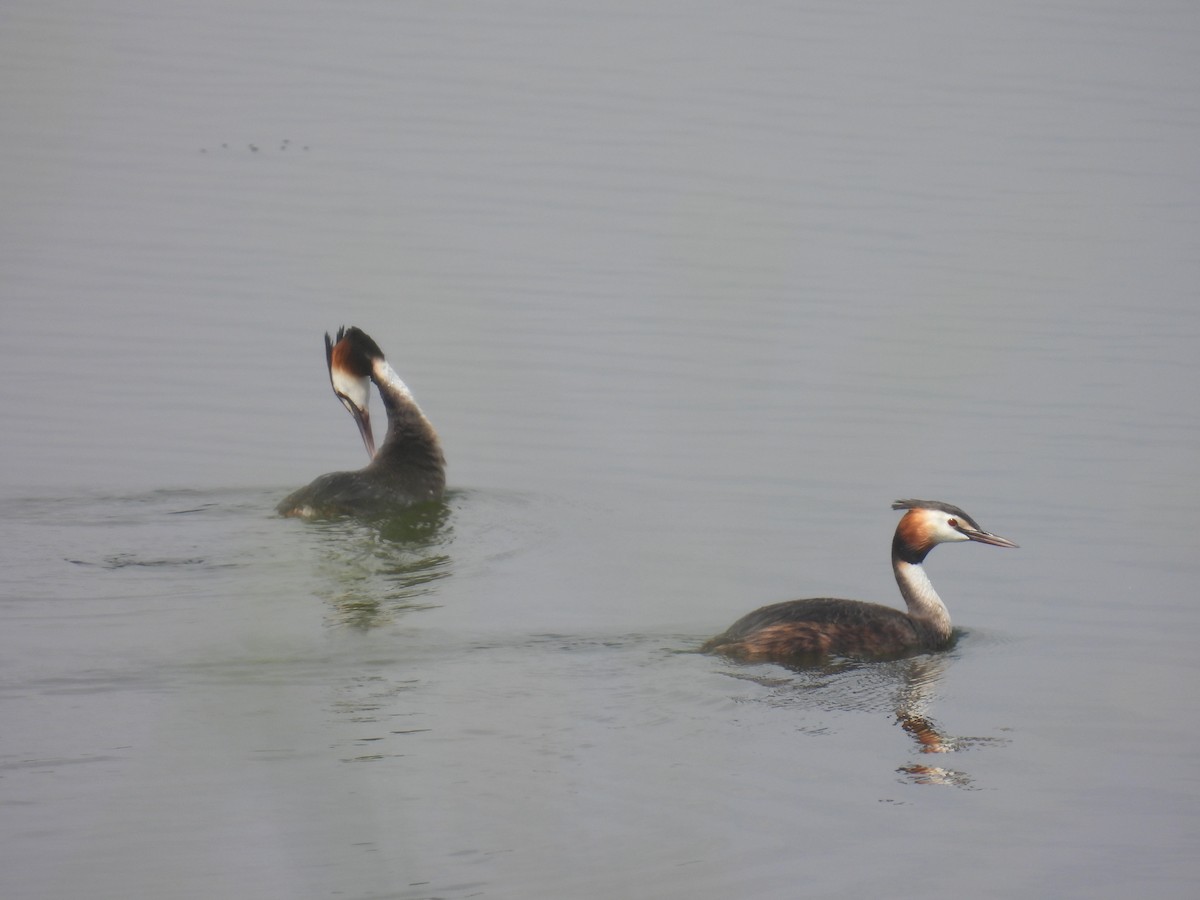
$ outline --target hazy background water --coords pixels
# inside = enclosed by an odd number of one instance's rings
[[[15,2],[0,12],[2,572],[0,576],[0,893],[16,897],[530,897],[1195,896],[1198,872],[1197,511],[1200,501],[1200,169],[1200,9],[1189,3],[510,4]],[[894,498],[911,496],[954,501],[1023,549],[944,548],[929,569],[964,634],[952,653],[887,665],[803,673],[681,654],[760,603],[817,593],[899,602],[887,563]],[[443,435],[453,490],[443,510],[383,527],[275,519],[276,500],[320,473],[366,461],[354,426],[328,390],[321,334],[354,323],[376,337]],[[932,718],[953,754],[922,754],[920,717]]]

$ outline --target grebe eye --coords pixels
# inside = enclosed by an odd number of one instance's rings
[[[948,525],[953,528],[958,528],[960,523],[954,518],[948,518]]]

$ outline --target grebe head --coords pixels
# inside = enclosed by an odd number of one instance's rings
[[[330,379],[335,394],[355,420],[370,458],[374,458],[375,447],[368,409],[370,382],[376,360],[383,360],[383,354],[379,347],[367,334],[356,327],[338,329],[336,340],[326,333],[325,338]]]
[[[960,508],[940,501],[909,500],[894,501],[891,508],[909,510],[898,525],[894,545],[897,552],[904,558],[919,562],[933,547],[940,543],[970,541],[1001,547],[1016,548],[1017,544],[1007,539],[983,530],[978,523]]]

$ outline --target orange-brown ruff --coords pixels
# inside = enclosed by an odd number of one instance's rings
[[[788,601],[763,607],[739,619],[725,632],[706,642],[700,650],[744,660],[790,660],[819,657],[888,658],[947,647],[953,635],[949,614],[924,571],[923,563],[927,554],[939,543],[972,541],[1002,547],[1017,547],[1014,542],[987,532],[960,508],[939,501],[899,500],[891,508],[908,510],[897,525],[892,547],[892,563],[897,582],[907,606],[907,612],[878,604],[834,598],[818,598]]]
[[[334,393],[355,419],[371,462],[361,470],[326,473],[280,502],[276,510],[282,515],[314,518],[342,515],[381,515],[415,503],[441,498],[445,484],[445,462],[438,436],[404,383],[388,363],[378,345],[360,328],[339,329],[336,339],[325,335],[327,363]],[[377,387],[387,412],[388,428],[384,442],[376,453],[368,406],[371,383]]]

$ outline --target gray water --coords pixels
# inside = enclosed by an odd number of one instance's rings
[[[193,5],[12,0],[0,15],[0,310],[0,542],[0,892],[4,897],[175,898],[1195,897],[1199,878],[1198,511],[1200,507],[1200,8],[1190,3],[825,4],[252,2]],[[901,496],[952,501],[1022,548],[943,547],[927,566],[963,634],[950,652],[892,663],[797,671],[684,653],[758,604],[827,594],[899,603],[886,556]],[[383,526],[280,520],[273,504],[320,473],[366,462],[355,427],[328,389],[322,333],[352,323],[374,335],[442,434],[453,488],[442,508]]]

